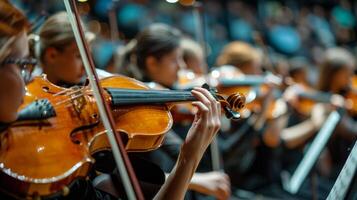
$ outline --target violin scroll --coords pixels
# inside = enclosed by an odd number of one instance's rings
[[[208,84],[204,84],[202,87],[206,89],[211,92],[211,94],[215,97],[217,101],[219,101],[222,107],[225,112],[225,114],[228,119],[237,120],[241,117],[240,116],[239,110],[240,110],[245,107],[245,105],[246,99],[244,95],[240,93],[236,93],[229,95],[227,99],[224,98],[224,97],[219,94],[218,94],[216,89],[210,88]]]

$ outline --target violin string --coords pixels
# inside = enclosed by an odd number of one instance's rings
[[[64,96],[69,96],[75,93],[85,90],[87,88],[80,88],[76,89],[72,88],[67,88],[69,89],[65,89],[59,92],[54,94],[54,96],[58,96],[64,94],[66,95]],[[72,91],[70,92],[67,91]]]
[[[69,97],[71,98],[65,99],[54,104],[57,105],[55,106],[61,105],[61,104],[70,102],[77,99],[78,98],[79,98],[85,95],[84,93],[80,93],[80,94],[73,96]]]
[[[53,96],[59,96],[63,94],[68,93],[66,92],[71,90],[71,88],[67,88],[69,89],[65,89],[59,92],[54,94]]]
[[[61,105],[56,105],[52,107],[54,108],[61,108],[65,107],[66,108],[72,106],[72,104],[68,103],[69,104]]]

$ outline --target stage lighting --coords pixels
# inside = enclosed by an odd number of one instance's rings
[[[165,0],[169,3],[177,3],[179,1],[177,0]]]

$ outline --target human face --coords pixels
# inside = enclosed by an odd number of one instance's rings
[[[205,62],[204,64],[203,58],[198,57],[200,56],[193,55],[187,59],[185,63],[188,69],[192,70],[195,74],[202,75],[204,74],[204,70],[206,67]]]
[[[5,64],[0,66],[0,122],[4,123],[8,123],[17,120],[17,111],[19,107],[22,103],[25,92],[24,87],[25,89],[25,84],[22,77],[21,73],[21,69],[15,64]],[[22,33],[13,46],[11,51],[10,57],[17,58],[23,58],[28,57],[29,52],[28,51],[27,37],[25,33]]]
[[[85,73],[83,63],[79,51],[75,42],[72,42],[67,46],[63,49],[59,50],[51,47],[46,50],[45,59],[46,59],[45,63],[43,67],[44,72],[47,76],[48,80],[55,84],[62,82],[69,84],[79,84],[83,77]]]
[[[148,57],[146,62],[147,66],[147,72],[149,77],[154,81],[164,86],[168,87],[172,87],[174,84],[178,79],[178,72],[181,66],[185,65],[184,64],[182,56],[182,49],[178,48],[166,54],[159,59],[156,58],[152,56]]]

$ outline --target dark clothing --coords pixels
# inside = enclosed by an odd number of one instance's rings
[[[84,179],[79,179],[74,182],[70,188],[70,192],[68,196],[57,196],[45,198],[43,199],[58,200],[112,200],[117,199],[112,196],[102,191],[98,190],[94,188],[90,181],[82,180]],[[3,200],[7,200],[18,199],[2,193],[0,193],[0,199]]]
[[[171,131],[169,131],[165,136],[164,142],[163,143],[160,147],[160,148],[153,151],[141,153],[137,153],[140,157],[144,157],[150,161],[160,166],[160,167],[163,171],[167,173],[171,172],[171,171],[175,164],[180,152],[181,146],[183,142],[183,140],[177,136],[175,132]]]
[[[146,199],[152,199],[160,189],[162,185],[165,181],[165,175],[159,167],[136,155],[131,154],[129,157],[135,172],[144,195]],[[70,191],[69,195],[65,196],[53,196],[44,199],[57,200],[111,200],[118,199],[111,195],[106,192],[101,190],[94,187],[91,180],[77,179],[70,187]],[[111,181],[112,180],[119,194],[124,194],[119,198],[126,199],[125,192],[124,188],[121,182],[118,170],[116,170],[114,160],[110,152],[102,152],[94,156],[95,158],[105,163],[111,166],[105,169],[112,169],[114,172],[110,173],[112,177]],[[15,199],[4,194],[0,194],[0,199]],[[99,168],[103,173],[104,169]],[[93,170],[91,174],[96,174]]]

